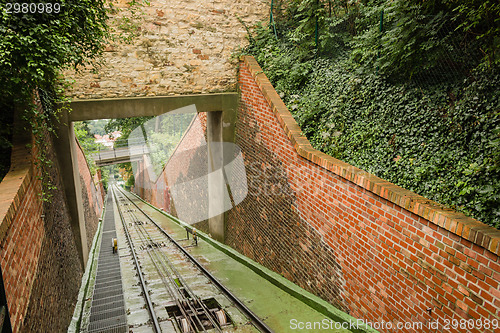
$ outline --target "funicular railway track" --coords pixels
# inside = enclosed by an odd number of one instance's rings
[[[153,328],[154,332],[161,332],[161,328],[151,300],[149,296],[150,291],[142,270],[140,259],[137,254],[138,251],[147,257],[162,283],[164,290],[169,296],[170,300],[169,304],[165,304],[167,311],[176,331],[184,333],[191,332],[214,332],[231,331],[233,324],[227,312],[213,299],[203,299],[197,295],[177,266],[175,260],[171,260],[167,252],[176,251],[187,261],[191,262],[210,282],[220,294],[222,294],[230,301],[231,305],[238,309],[259,332],[273,332],[270,328],[215,278],[178,242],[174,239],[163,229],[145,212],[135,203],[133,197],[117,187],[112,188],[113,193],[125,234],[130,247]]]

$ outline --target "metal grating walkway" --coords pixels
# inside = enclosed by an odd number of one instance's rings
[[[98,259],[98,264],[92,301],[90,318],[87,332],[91,333],[98,332],[109,332],[124,333],[128,332],[128,328],[126,316],[121,277],[119,258],[119,254],[113,254],[112,247],[112,239],[116,237],[113,201],[111,194],[107,199],[105,217],[104,217],[100,251]]]

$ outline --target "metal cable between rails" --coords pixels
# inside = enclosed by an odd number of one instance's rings
[[[128,232],[127,227],[125,223],[124,218],[118,203],[118,199],[116,193],[114,189],[112,189],[113,196],[117,205],[117,209],[119,213],[120,219],[124,228],[127,240],[129,243],[134,262],[135,264],[140,281],[141,286],[149,313],[153,324],[153,328],[156,333],[161,333],[161,329],[156,315],[150,298],[146,284],[144,280],[142,271],[139,264],[134,248],[133,242]]]
[[[221,283],[202,265],[182,246],[164,230],[143,210],[122,190],[118,189],[123,195],[126,198],[153,224],[157,227],[160,232],[169,239],[171,243],[175,245],[209,280],[244,314],[245,314],[254,326],[262,332],[273,332],[268,326],[239,299],[234,295]]]
[[[213,329],[222,332],[218,324],[213,318],[209,310],[197,295],[193,291],[172,263],[158,246],[151,234],[147,229],[144,223],[137,215],[133,209],[126,210],[129,220],[135,227],[134,229],[139,237],[142,246],[147,252],[153,264],[168,292],[186,320],[191,332],[198,332],[197,325],[205,332],[207,332],[198,311],[201,310],[201,314],[204,314],[209,321]],[[129,200],[122,192],[120,196],[124,197]],[[180,286],[175,280],[179,281]],[[188,315],[190,311],[192,315]],[[186,290],[187,296],[184,293]]]
[[[166,267],[164,261],[170,262],[162,254],[157,247],[155,242],[153,242],[151,236],[139,219],[137,217],[133,211],[128,211],[129,214],[138,232],[137,233],[151,260],[163,283],[166,287],[170,295],[175,302],[182,314],[187,319],[190,329],[197,332],[196,325],[197,324],[192,322],[192,317],[188,313],[188,309],[193,314],[200,327],[206,332],[203,324],[197,314],[197,311],[193,307],[190,301],[191,299],[185,296],[180,287],[175,281],[175,278],[180,279],[179,275],[174,276]],[[175,292],[172,287],[173,285],[175,288]],[[218,328],[214,322],[214,326]]]

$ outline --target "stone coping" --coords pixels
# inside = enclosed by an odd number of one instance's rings
[[[286,106],[253,56],[242,56],[240,59],[247,67],[292,144],[298,155],[347,180],[393,203],[398,206],[423,218],[495,254],[500,256],[500,231],[479,221],[469,217],[396,185],[319,151],[313,148]]]

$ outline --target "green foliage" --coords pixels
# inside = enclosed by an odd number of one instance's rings
[[[354,39],[351,46],[353,50],[352,57],[357,62],[372,70],[377,69],[381,73],[408,79],[415,75],[427,75],[431,72],[439,71],[440,75],[453,74],[462,78],[472,69],[479,65],[488,67],[499,64],[499,57],[495,51],[498,47],[498,36],[500,32],[500,5],[489,1],[484,2],[463,0],[459,1],[418,1],[397,0],[386,1],[366,12],[366,19],[360,21],[366,23],[366,30]],[[377,19],[383,10],[383,28]]]
[[[475,41],[480,47],[480,49],[483,54],[483,60],[481,65],[489,67],[500,64],[500,54],[497,52],[500,44],[500,2],[489,0],[484,1],[482,0],[469,1],[461,0],[453,10],[455,15],[453,19],[459,23],[458,29],[466,33],[470,39],[475,39]]]
[[[43,194],[43,200],[50,200],[50,191],[53,187],[49,180],[48,173],[53,162],[46,157],[47,147],[46,135],[54,134],[54,125],[58,120],[59,110],[54,109],[55,103],[67,101],[63,93],[67,83],[58,75],[64,67],[82,65],[95,58],[100,54],[107,32],[105,2],[101,0],[59,0],[60,12],[8,13],[6,9],[7,1],[0,2],[0,21],[0,76],[2,83],[0,94],[0,108],[16,105],[25,109],[24,118],[31,127],[39,153],[39,166],[42,171],[42,178],[45,190]],[[43,105],[42,109],[35,107],[33,95],[37,92]]]
[[[134,186],[135,182],[135,178],[133,174],[134,173],[130,173],[130,175],[125,184],[125,186],[128,190],[129,189],[132,187],[130,186]]]
[[[109,185],[110,175],[114,175],[118,174],[118,165],[106,165],[108,166],[103,166],[100,168],[101,172],[101,181],[105,190],[106,192],[107,190]]]
[[[51,202],[53,195],[53,191],[58,188],[51,182],[50,172],[54,162],[48,154],[52,147],[50,147],[50,136],[55,134],[55,130],[53,124],[59,120],[56,111],[53,109],[54,105],[54,101],[60,101],[61,91],[52,89],[48,91],[39,88],[37,94],[41,104],[38,107],[33,100],[30,104],[30,101],[23,101],[28,104],[23,115],[24,120],[31,125],[31,129],[34,139],[34,143],[37,149],[37,160],[34,164],[38,167],[41,172],[40,178],[42,185],[42,191],[39,195],[41,200],[45,202]],[[23,92],[20,95],[15,97],[14,101],[20,103],[19,97],[23,96]],[[27,94],[26,98],[30,97]]]
[[[500,64],[500,58],[497,50],[500,43],[500,5],[497,1],[461,0],[457,1],[441,0],[424,1],[406,0],[385,1],[381,0],[363,1],[328,0],[289,0],[279,2],[274,12],[278,36],[282,37],[281,41],[302,59],[308,59],[320,55],[337,56],[345,51],[352,51],[352,60],[361,66],[357,69],[385,74],[402,79],[409,79],[416,75],[428,75],[429,71],[440,71],[441,75],[433,80],[449,80],[450,73],[462,80],[476,66],[489,67]]]
[[[145,141],[150,150],[150,156],[154,171],[158,176],[165,165],[193,119],[194,114],[190,113],[182,114],[168,113],[163,115],[155,117],[140,117],[111,120],[104,128],[108,131],[120,130],[123,135],[117,140],[116,144],[120,146],[128,146],[130,140],[140,142]],[[137,129],[134,133],[131,132]]]
[[[131,117],[133,118],[128,118],[110,119],[104,128],[105,131],[109,133],[116,131],[120,131],[122,135],[115,141],[115,147],[128,147],[128,140],[133,130],[147,122],[149,120],[153,117]],[[119,164],[119,167],[124,168],[129,177],[133,175],[132,167],[130,162]]]
[[[479,61],[467,64],[459,58],[455,67],[443,65],[442,56],[454,37],[452,33],[443,39],[431,34],[426,41],[423,36],[430,25],[438,29],[445,19],[445,15],[434,17],[434,21],[425,23],[423,27],[417,18],[404,20],[400,23],[415,33],[411,38],[392,36],[393,53],[385,58],[378,55],[381,36],[372,26],[380,23],[372,16],[379,11],[380,4],[358,6],[356,24],[369,28],[361,34],[346,30],[342,33],[333,31],[331,37],[341,49],[337,52],[306,58],[301,48],[296,48],[285,35],[279,41],[265,27],[258,28],[248,51],[254,55],[314,147],[328,154],[449,207],[456,209],[500,229],[500,101],[498,87],[500,80],[500,68],[494,62],[488,67]],[[426,79],[424,73],[431,74],[440,63],[444,71],[460,68],[460,74]],[[416,65],[421,55],[429,63]],[[358,48],[364,37],[365,54]],[[397,24],[386,29],[400,29]],[[420,80],[406,80],[409,75]],[[379,74],[374,73],[376,66],[380,66]],[[390,10],[388,22],[397,22],[391,18]],[[429,54],[422,53],[420,48],[425,48]],[[413,46],[405,49],[409,42]],[[411,2],[405,8],[413,7]],[[478,45],[471,43],[472,49]],[[454,22],[457,28],[460,22]],[[373,37],[367,38],[369,32]],[[391,62],[392,66],[384,67]]]
[[[116,141],[118,145],[123,146],[127,146],[127,141],[132,131],[138,127],[142,125],[153,117],[133,117],[131,118],[124,118],[112,119],[105,125],[104,130],[105,132],[110,133],[116,131],[121,131],[122,136]]]
[[[86,121],[88,130],[89,133],[101,135],[102,136],[106,134],[105,127],[107,125],[108,121],[107,119],[102,119],[98,120]]]
[[[8,172],[10,167],[10,160],[12,144],[11,142],[12,134],[13,116],[14,114],[12,106],[0,106],[0,110],[3,110],[0,113],[0,124],[3,124],[0,128],[0,182]]]
[[[151,152],[150,156],[154,172],[159,175],[168,161],[195,115],[191,113],[185,114],[166,114],[155,118],[154,127],[152,122],[150,122],[150,126],[145,126],[148,134],[148,141]]]
[[[34,88],[52,89],[59,70],[64,67],[81,65],[100,54],[102,44],[106,37],[106,21],[107,17],[103,0],[60,0],[61,9],[59,13],[9,13],[5,9],[5,2],[2,6],[0,26],[0,34],[3,38],[0,42],[0,76],[6,80],[5,85],[3,85],[2,96],[18,97],[20,90],[30,96]]]

